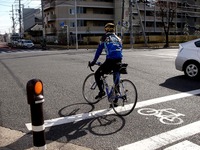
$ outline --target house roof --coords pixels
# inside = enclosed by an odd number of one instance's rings
[[[31,31],[42,31],[43,29],[42,25],[37,24],[35,25],[31,28]]]

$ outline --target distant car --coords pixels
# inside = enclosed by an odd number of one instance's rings
[[[26,40],[22,39],[24,40],[19,40],[18,43],[18,47],[24,48],[28,48],[33,49],[34,47],[34,45],[32,41],[30,40]]]
[[[196,78],[200,76],[200,38],[195,40],[194,40],[179,44],[179,49],[178,54],[175,60],[175,66],[177,70],[183,71],[186,76],[190,78]]]

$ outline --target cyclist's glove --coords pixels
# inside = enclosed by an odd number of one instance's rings
[[[89,64],[90,66],[94,66],[96,62],[95,61],[91,61]]]

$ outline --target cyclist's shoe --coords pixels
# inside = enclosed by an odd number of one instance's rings
[[[97,96],[96,95],[95,99],[99,99],[103,97],[104,95],[105,97],[105,92],[103,91],[101,92],[99,92]]]
[[[114,107],[118,107],[119,106],[117,102],[116,104],[114,101]],[[111,103],[109,108],[112,108],[112,104]]]

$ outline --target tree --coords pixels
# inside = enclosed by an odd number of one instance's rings
[[[176,8],[177,10],[176,2],[175,2],[168,0],[157,0],[155,3],[155,4],[158,8],[157,15],[159,17],[161,17],[161,21],[164,31],[166,38],[166,42],[164,46],[165,47],[169,47],[169,36],[170,28],[174,27],[173,26],[173,19],[175,18]]]

